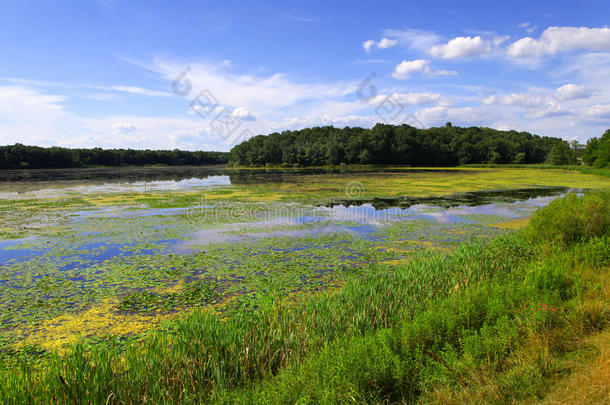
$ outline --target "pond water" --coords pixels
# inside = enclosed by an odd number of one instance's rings
[[[137,333],[145,329],[141,316],[160,319],[209,302],[185,303],[175,299],[176,307],[160,311],[122,309],[121,300],[146,292],[159,295],[180,293],[188,283],[214,281],[215,302],[227,304],[222,310],[240,310],[256,308],[264,297],[318,291],[336,285],[368,263],[399,265],[421,250],[444,252],[467,240],[492,237],[530,216],[534,210],[569,192],[583,192],[577,180],[526,182],[518,172],[519,181],[505,182],[506,174],[489,179],[485,190],[470,189],[459,182],[490,174],[483,171],[400,169],[361,172],[287,171],[232,171],[221,168],[149,168],[129,170],[41,171],[0,173],[0,229],[4,232],[0,242],[0,342],[46,345],[55,339],[61,325],[74,324],[80,315],[105,302],[105,316],[140,325],[130,333]],[[94,327],[79,325],[81,334],[92,337],[102,332]],[[438,182],[433,191],[422,188],[429,183]],[[364,193],[349,193],[355,183]]]

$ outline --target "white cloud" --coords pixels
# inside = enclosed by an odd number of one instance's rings
[[[492,95],[482,100],[483,104],[490,105],[499,103],[498,102],[498,98],[496,95]]]
[[[45,94],[24,86],[0,86],[0,117],[4,120],[9,120],[21,118],[23,116],[28,116],[34,119],[39,115],[55,114],[61,112],[63,108],[61,104],[68,98],[62,95],[57,95]]]
[[[433,71],[429,66],[430,61],[423,59],[417,59],[410,61],[403,61],[398,65],[395,68],[394,72],[392,73],[392,77],[402,80],[410,78],[413,73],[420,73],[426,76],[454,76],[458,73],[454,71],[443,70],[439,70]]]
[[[364,42],[363,43],[363,47],[366,52],[370,52],[370,50],[374,47],[376,47],[380,49],[385,49],[390,48],[394,46],[398,43],[398,41],[394,39],[383,38],[378,42],[377,42],[373,40],[368,40]]]
[[[257,115],[261,116],[276,115],[288,108],[293,108],[298,104],[302,111],[308,112],[303,104],[314,105],[327,100],[337,100],[354,93],[358,86],[359,82],[340,82],[326,83],[302,80],[279,73],[267,75],[259,75],[244,73],[236,73],[232,67],[225,64],[219,64],[201,62],[188,64],[191,70],[187,72],[186,79],[190,84],[190,91],[184,96],[185,102],[189,103],[205,90],[222,106],[237,106],[251,109],[256,108]],[[168,86],[184,71],[187,64],[165,59],[156,59],[150,64],[141,64],[142,66],[163,76],[168,82]]]
[[[174,95],[169,92],[147,89],[135,86],[125,86],[121,85],[113,86],[103,86],[90,85],[86,86],[88,87],[101,90],[124,92],[132,94],[150,96],[165,97],[169,97]]]
[[[34,89],[23,86],[0,86],[0,144],[22,143],[27,144],[40,144],[56,133],[56,127],[60,126],[62,131],[67,132],[70,122],[64,109],[63,102],[67,100],[67,96],[61,95],[44,93]]]
[[[410,77],[412,73],[423,72],[430,69],[428,66],[430,62],[428,60],[420,59],[409,61],[403,61],[395,67],[392,77],[399,79],[406,79]]]
[[[375,47],[376,41],[372,40],[368,40],[363,42],[363,47],[366,52],[370,52],[370,50],[374,45]]]
[[[325,23],[328,21],[314,16],[293,12],[287,16],[290,20],[309,23]]]
[[[564,100],[570,100],[586,98],[591,98],[591,91],[583,86],[581,85],[577,85],[569,83],[562,86],[557,89],[558,98]]]
[[[390,29],[384,31],[384,35],[390,38],[397,40],[399,44],[418,51],[427,53],[432,46],[436,45],[441,41],[441,37],[434,32],[414,29],[410,29],[398,30]]]
[[[479,36],[473,37],[457,37],[442,45],[437,45],[432,47],[429,52],[432,56],[444,59],[449,59],[469,57],[475,56],[487,53],[491,50],[490,46]]]
[[[398,41],[396,40],[386,38],[382,38],[382,40],[378,42],[377,47],[381,49],[384,49],[392,47],[396,45]]]
[[[170,133],[169,137],[171,148],[177,148],[185,150],[216,150],[217,146],[210,142],[215,137],[208,132],[210,131],[202,130],[181,130]]]
[[[232,112],[232,116],[238,118],[243,121],[255,121],[256,119],[248,108],[244,107],[237,107],[239,108],[235,108]]]
[[[552,117],[571,114],[571,112],[563,109],[561,105],[552,101],[550,101],[541,108],[534,109],[529,111],[527,111],[525,115],[531,117],[535,118]]]
[[[542,34],[538,40],[530,37],[523,38],[512,43],[507,50],[507,56],[514,58],[538,58],[549,55],[553,55],[574,50],[605,51],[610,51],[610,28],[606,27],[601,28],[571,27],[566,26],[560,27],[548,27]]]
[[[116,135],[127,134],[138,130],[138,127],[130,123],[124,122],[120,123],[116,123],[112,125],[112,132]]]
[[[436,106],[419,110],[415,114],[416,119],[421,122],[426,126],[437,125],[442,122],[446,121],[448,114],[448,108],[444,106]]]
[[[533,25],[529,22],[525,22],[518,25],[521,29],[522,27],[526,32],[531,33],[537,29],[537,26]]]
[[[557,100],[556,94],[549,92],[540,92],[536,93],[514,93],[503,96],[492,95],[482,100],[483,104],[488,105],[500,105],[517,107],[528,117],[539,118],[570,114],[560,104]]]
[[[596,118],[610,118],[610,104],[601,105],[603,104],[598,104],[583,108],[582,112],[585,117]]]
[[[548,89],[542,89],[536,92],[514,93],[502,96],[492,95],[487,97],[482,100],[483,104],[490,105],[507,105],[520,107],[529,109],[528,114],[535,116],[547,116],[552,114],[567,113],[562,108],[560,102],[568,102],[590,98],[592,93],[589,89],[584,86],[568,83],[554,90]]]
[[[511,38],[509,35],[505,35],[501,36],[496,36],[492,41],[492,42],[495,47],[499,47],[502,44],[507,41]]]
[[[537,107],[545,105],[547,103],[547,99],[544,95],[529,93],[512,93],[500,99],[502,104],[514,105],[524,107]]]

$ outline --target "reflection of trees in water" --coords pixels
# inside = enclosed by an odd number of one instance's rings
[[[182,166],[178,167],[135,167],[113,168],[85,169],[60,169],[38,170],[22,170],[0,171],[0,182],[11,182],[15,181],[26,182],[49,181],[82,181],[87,180],[91,181],[116,182],[143,181],[177,181],[194,178],[203,179],[213,176],[223,175],[227,174],[224,166],[207,166],[203,167],[187,166]]]
[[[394,207],[404,208],[408,208],[414,205],[422,204],[447,208],[461,206],[475,206],[499,203],[513,203],[519,201],[523,201],[538,197],[558,196],[569,191],[574,192],[583,192],[583,189],[572,189],[556,186],[558,187],[549,187],[497,190],[486,190],[470,192],[445,196],[417,197],[411,197],[407,196],[387,198],[357,199],[335,199],[328,204],[329,207],[340,205],[347,206],[359,206],[365,204],[371,204],[376,210],[386,209]]]

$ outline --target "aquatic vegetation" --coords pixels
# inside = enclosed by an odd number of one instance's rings
[[[518,218],[511,220],[502,222],[494,223],[491,225],[504,229],[519,229],[527,225],[529,221],[529,218],[525,217],[526,218]]]
[[[130,294],[122,298],[118,305],[118,309],[123,311],[146,312],[165,311],[188,305],[192,306],[215,302],[217,283],[209,280],[199,280],[188,283],[182,291],[161,293],[142,291]]]
[[[122,303],[117,299],[104,299],[85,310],[74,313],[63,314],[53,318],[45,320],[32,330],[27,331],[17,330],[26,335],[16,344],[16,348],[29,347],[36,347],[48,351],[56,351],[63,352],[73,344],[78,342],[85,338],[93,337],[102,338],[110,336],[122,336],[127,337],[142,333],[159,326],[166,320],[176,317],[176,314],[163,313],[149,314],[131,313],[127,314],[117,310]]]

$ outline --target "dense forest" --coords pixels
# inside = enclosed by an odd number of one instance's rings
[[[476,127],[462,128],[447,123],[444,127],[420,129],[405,124],[396,126],[379,123],[370,129],[355,127],[336,128],[331,126],[319,127],[255,136],[234,147],[230,153],[229,164],[233,166],[259,166],[267,164],[289,166],[316,166],[346,164],[396,164],[418,166],[445,166],[487,163],[501,164],[512,163],[519,164],[533,163],[576,164],[576,154],[567,142],[558,138],[542,137],[525,132],[495,130],[490,128]]]
[[[608,129],[602,136],[601,138],[592,138],[588,140],[582,159],[586,163],[594,166],[598,168],[610,168],[610,129]]]
[[[46,148],[19,144],[9,146],[0,146],[0,169],[51,168],[72,168],[90,166],[153,165],[157,164],[168,165],[199,165],[228,163],[228,153],[220,152],[165,150],[103,149],[99,148],[87,149],[73,149],[57,147]]]

